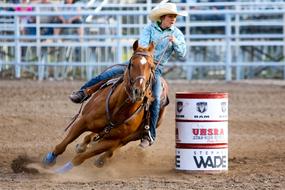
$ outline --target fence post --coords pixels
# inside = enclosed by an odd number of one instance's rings
[[[15,76],[16,78],[20,78],[21,76],[21,65],[20,67],[21,61],[21,55],[20,38],[20,16],[15,16],[15,39],[16,37],[15,42],[15,57],[16,61],[15,70]]]
[[[241,57],[240,52],[241,54],[240,47],[240,15],[239,13],[235,13],[235,46],[236,68],[236,80],[237,80],[243,79],[242,72],[243,68],[244,67],[240,66],[241,61]],[[240,5],[237,5],[236,7],[236,11],[240,11]]]
[[[231,38],[231,32],[232,34],[231,27],[231,14],[227,13],[226,16],[226,30],[225,47],[225,62],[226,70],[226,74],[225,78],[227,82],[228,81],[232,80],[232,64],[231,66],[232,61],[232,57]]]
[[[40,81],[44,79],[44,76],[45,66],[47,62],[47,52],[46,50],[46,54],[42,53],[41,39],[39,38],[41,37],[40,30],[40,16],[37,14],[41,11],[39,11],[39,7],[37,5],[36,10],[37,15],[36,18],[36,51],[38,63],[38,80],[40,80]],[[47,75],[49,75],[48,73]]]
[[[121,15],[117,15],[117,49],[116,64],[117,64],[121,63],[122,59],[122,54],[123,52],[122,48],[123,48],[121,43],[122,33],[122,17]]]
[[[186,42],[186,50],[187,48],[186,61],[187,65],[185,69],[186,69],[186,79],[188,80],[192,80],[193,76],[193,66],[191,66],[191,63],[195,61],[192,60],[194,60],[193,55],[192,57],[190,53],[191,51],[191,46],[189,46],[188,47],[187,42],[190,41],[190,38],[186,39],[191,35],[191,32],[190,27],[191,27],[189,23],[190,23],[190,13],[185,19],[186,23],[185,21],[185,28],[186,40],[185,38]],[[188,2],[185,10],[187,11],[185,12],[191,13],[190,10],[190,6]]]
[[[87,48],[86,46],[86,53],[85,51],[86,55],[86,63],[87,67],[86,70],[87,80],[90,80],[92,77],[93,70],[93,66],[91,66],[94,61],[95,63],[95,58],[93,61],[92,56],[92,48]],[[95,55],[95,52],[94,53]]]
[[[283,78],[285,81],[285,13],[283,13],[283,42],[284,40],[283,47],[283,65],[284,63],[283,68]],[[285,4],[284,7],[285,9]]]

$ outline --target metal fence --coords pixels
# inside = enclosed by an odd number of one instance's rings
[[[95,4],[88,7],[84,4],[75,4],[71,6],[59,4],[31,4],[32,11],[14,11],[19,5],[10,4],[0,4],[0,78],[11,77],[20,78],[31,77],[41,80],[49,78],[61,79],[74,78],[80,78],[89,79],[106,67],[116,63],[120,63],[130,58],[132,52],[131,48],[132,44],[138,37],[145,24],[149,21],[146,15],[156,4]],[[213,79],[238,80],[248,78],[274,78],[285,79],[285,64],[284,60],[285,50],[285,2],[270,2],[252,3],[236,2],[224,3],[183,3],[177,4],[178,8],[185,10],[189,13],[188,17],[178,18],[177,25],[185,35],[188,51],[185,59],[179,60],[172,58],[166,67],[167,73],[165,77],[175,79],[179,78],[194,79]],[[61,15],[81,15],[82,23],[73,24],[45,23],[40,22],[44,16],[55,17]],[[63,32],[59,35],[43,35],[42,31],[48,28],[61,28]],[[23,18],[33,18],[34,22],[23,22]],[[67,7],[75,7],[73,11],[59,10]],[[33,34],[22,32],[23,28],[32,30]],[[83,35],[77,34],[79,28],[83,31]],[[20,5],[22,8],[27,5]]]

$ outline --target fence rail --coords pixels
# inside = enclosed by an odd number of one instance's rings
[[[52,4],[48,5],[38,4],[31,4],[33,11],[26,12],[8,11],[19,6],[28,6],[26,5],[0,4],[0,69],[1,77],[12,76],[17,78],[34,76],[40,80],[52,77],[57,79],[74,77],[85,78],[89,79],[107,66],[125,61],[130,57],[132,44],[139,36],[140,32],[148,21],[147,13],[156,4],[129,4],[125,5],[113,4],[105,4],[100,11],[93,11],[101,4],[95,4],[88,8],[83,4],[77,4],[73,5],[75,11],[58,11],[62,8],[71,7],[60,4]],[[172,59],[166,67],[172,71],[167,76],[175,79],[183,77],[189,79],[213,79],[238,80],[246,78],[274,78],[285,79],[285,2],[254,3],[232,2],[230,3],[193,3],[177,4],[179,9],[184,9],[189,13],[188,17],[177,19],[177,26],[184,32],[188,50],[186,58],[182,60]],[[41,23],[42,17],[55,17],[60,15],[80,15],[83,22],[75,24]],[[64,29],[61,35],[44,35],[40,32],[45,28],[59,28]],[[23,28],[33,29],[34,33],[32,34],[22,32]],[[79,28],[83,29],[83,35],[78,35],[75,30]],[[23,22],[24,18],[34,18],[34,22]],[[42,10],[54,9],[54,12]]]

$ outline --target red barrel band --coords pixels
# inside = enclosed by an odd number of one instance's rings
[[[227,143],[213,144],[188,144],[180,143],[176,143],[176,148],[187,149],[221,149],[228,148],[228,144]]]
[[[228,98],[228,93],[212,92],[193,92],[189,93],[185,92],[177,92],[176,94],[176,98],[182,98],[199,99],[215,99]]]
[[[192,122],[190,123],[195,122],[193,123],[198,122],[225,122],[229,120],[196,120],[182,119],[176,119],[176,122],[186,122],[187,123]]]

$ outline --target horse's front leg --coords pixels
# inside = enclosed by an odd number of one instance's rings
[[[77,154],[71,161],[67,163],[63,166],[55,170],[56,173],[64,173],[70,170],[75,166],[77,166],[81,164],[87,159],[100,154],[107,151],[112,150],[112,152],[117,148],[118,148],[120,144],[120,140],[101,140],[103,141],[99,141],[96,145],[91,147],[85,152]]]
[[[81,144],[77,144],[76,147],[76,152],[79,153],[85,152],[87,148],[88,144],[90,144],[90,142],[94,140],[94,138],[99,134],[95,133],[91,132],[93,133],[88,134],[90,135],[85,136],[83,142]]]
[[[55,146],[55,149],[51,152],[48,153],[43,159],[43,163],[46,167],[47,166],[55,164],[56,158],[56,157],[64,152],[68,144],[69,144],[75,140],[77,138],[84,132],[88,130],[87,129],[85,126],[85,120],[81,119],[72,126],[68,134],[64,139],[62,142]]]

